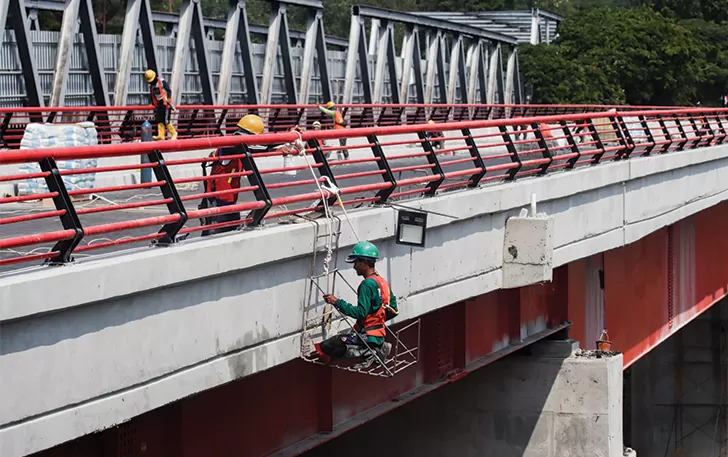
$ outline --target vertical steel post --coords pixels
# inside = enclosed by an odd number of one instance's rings
[[[4,4],[0,3],[0,8],[4,9],[2,18],[6,20],[8,12],[13,16],[12,26],[15,33],[16,42],[21,65],[21,70],[25,85],[28,106],[35,106],[40,107],[45,106],[44,98],[41,89],[38,76],[37,67],[32,49],[32,42],[30,36],[30,32],[26,7],[24,0],[3,0]],[[42,115],[38,114],[30,117],[33,122],[42,122]]]

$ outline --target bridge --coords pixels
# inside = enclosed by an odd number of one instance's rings
[[[274,1],[268,26],[250,24],[245,2],[230,2],[227,19],[203,17],[200,1],[184,1],[179,14],[152,10],[149,0],[129,0],[122,35],[99,33],[90,0],[7,0],[1,6],[0,79],[0,456],[211,456],[372,455],[635,455],[722,455],[728,452],[728,382],[724,299],[728,291],[726,224],[728,110],[678,107],[528,104],[518,69],[518,46],[555,40],[560,16],[544,11],[404,13],[354,4],[348,41],[324,34],[323,3],[313,0]],[[363,368],[348,360],[322,361],[312,349],[322,339],[351,329],[351,322],[322,300],[326,292],[353,302],[358,279],[343,261],[358,240],[371,240],[379,248],[378,272],[391,284],[400,312],[387,326],[390,355]],[[151,67],[171,82],[179,141],[142,142],[141,124],[154,116],[142,74]],[[22,141],[30,125],[46,122],[62,126],[92,121],[98,145],[29,148]],[[201,165],[211,163],[210,152],[222,148],[242,165],[225,176],[242,180],[239,188],[211,191]],[[237,121],[249,113],[262,117],[266,134],[234,137]],[[335,130],[317,104],[335,100],[348,128]],[[42,30],[39,12],[63,13],[59,30]],[[298,8],[308,15],[305,32],[289,27],[289,12]],[[233,205],[209,208],[201,201],[223,195],[238,196]]]
[[[114,143],[88,147],[5,150],[0,157],[2,165],[38,163],[37,173],[3,174],[3,181],[43,179],[49,192],[2,198],[25,206],[3,219],[1,296],[2,348],[2,407],[1,455],[96,453],[298,455],[411,402],[417,416],[427,399],[437,394],[451,406],[443,414],[459,421],[425,437],[405,423],[387,445],[409,452],[504,452],[507,456],[537,449],[622,455],[624,434],[639,442],[636,425],[623,424],[623,409],[633,401],[629,389],[622,397],[622,373],[723,299],[726,293],[724,225],[726,111],[701,109],[635,110],[314,131],[273,133],[254,136],[217,136],[151,143]],[[376,242],[383,260],[376,265],[399,299],[400,315],[390,323],[390,334],[398,346],[386,363],[363,370],[342,364],[323,366],[310,356],[310,344],[347,327],[347,322],[322,304],[324,290],[353,300],[357,278],[341,262],[359,238]],[[233,146],[246,165],[238,203],[226,209],[196,207],[203,191],[185,186],[206,180],[196,170],[210,149]],[[112,174],[148,166],[153,172],[153,181],[68,191],[56,162],[85,159],[137,158],[147,154],[149,163],[80,168],[69,173]],[[240,212],[244,230],[201,238],[199,218],[220,212]],[[300,141],[305,143],[304,153],[281,167],[281,151],[255,152],[252,146]],[[574,353],[573,337],[586,349],[594,350],[604,328],[615,353]],[[425,240],[405,238],[402,226],[419,217]],[[328,274],[320,273],[327,246],[334,250]],[[444,131],[445,144],[438,150],[438,139],[425,133]],[[311,217],[329,203],[332,217]],[[343,146],[351,153],[347,160],[332,157]],[[339,192],[317,187],[332,182]],[[79,201],[82,194],[105,197]],[[525,346],[530,356],[514,357]],[[474,410],[468,397],[481,398]],[[42,198],[52,206],[29,203]]]

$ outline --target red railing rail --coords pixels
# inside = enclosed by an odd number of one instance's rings
[[[389,104],[363,105],[338,105],[346,117],[349,127],[353,128],[423,123],[431,119],[437,122],[498,119],[505,118],[595,112],[617,109],[623,110],[666,109],[659,107],[604,105],[545,105],[463,104],[457,105],[429,104],[393,105]],[[154,124],[153,106],[88,107],[52,107],[0,108],[0,147],[15,149],[19,147],[27,124],[31,122],[65,123],[94,122],[98,131],[99,141],[104,144],[136,141],[140,136],[142,123],[147,120]],[[331,127],[331,120],[317,109],[317,105],[181,105],[172,113],[172,120],[178,130],[180,139],[223,135],[235,131],[238,120],[246,114],[257,114],[264,118],[268,131],[274,132],[288,130],[296,124],[309,128],[315,120],[321,122],[324,128]]]
[[[209,233],[251,226],[320,209],[323,204],[316,182],[330,181],[339,188],[344,206],[378,204],[502,182],[639,156],[712,146],[725,142],[728,110],[684,109],[659,110],[649,109],[453,122],[438,124],[380,126],[334,130],[270,133],[254,136],[215,136],[174,141],[0,151],[0,165],[37,164],[37,170],[0,174],[0,183],[42,183],[31,191],[0,198],[0,267],[39,260],[52,264],[70,262],[74,256],[111,250],[126,244],[144,242],[165,246],[197,232]],[[205,187],[213,178],[203,175],[200,165],[217,161],[208,156],[209,151],[226,147],[227,159],[241,159],[242,168],[214,178],[241,179],[240,188],[213,190]],[[300,138],[306,144],[305,155],[310,158],[311,170],[303,157],[293,158],[278,150],[256,152],[256,146],[292,143]],[[72,178],[92,174],[119,178],[91,188],[75,186]],[[238,195],[237,203],[223,206],[198,205],[202,201],[227,195]],[[58,162],[100,159],[96,166],[58,168]],[[142,169],[151,169],[153,177],[147,180],[128,179]],[[35,204],[39,200],[52,201],[52,207]]]

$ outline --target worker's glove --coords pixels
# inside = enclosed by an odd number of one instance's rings
[[[306,150],[306,143],[302,139],[300,126],[294,126],[290,131],[298,134],[298,139],[291,143],[292,150],[298,155],[304,155]]]

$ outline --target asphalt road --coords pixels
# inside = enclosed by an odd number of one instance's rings
[[[151,206],[142,208],[125,209],[79,215],[84,228],[123,221],[128,221],[169,214],[165,206]],[[263,177],[272,198],[295,195],[317,191],[315,183],[286,186],[297,181],[312,180],[309,169],[298,170],[295,177],[279,173],[266,173]],[[157,188],[101,194],[103,198],[87,202],[76,202],[76,209],[102,207],[163,199]],[[58,216],[19,223],[0,225],[0,239],[63,230]],[[141,228],[84,237],[80,246],[152,234],[157,232],[161,226],[151,226]],[[0,219],[10,217],[47,211],[55,209],[38,201],[0,205]],[[77,260],[124,250],[139,248],[148,249],[149,241],[138,242],[95,249],[73,255]],[[0,260],[22,255],[48,252],[54,243],[16,248],[12,250],[0,250]],[[332,166],[335,176],[375,171],[377,167],[372,162]],[[343,188],[383,182],[380,175],[338,179],[339,186]],[[42,259],[15,264],[0,266],[0,275],[36,267],[42,264]],[[448,161],[468,157],[461,155],[439,157],[445,172],[467,169],[472,166],[468,163],[446,165]],[[425,158],[402,159],[390,164],[393,168],[408,167],[427,164]],[[200,183],[177,186],[182,197],[202,193],[202,187]],[[395,174],[398,180],[429,174],[429,169],[403,171]],[[274,207],[269,214],[306,207],[314,202],[308,201],[290,205]],[[371,191],[344,196],[345,201],[360,198],[372,197],[376,193]],[[197,209],[200,199],[192,199],[184,203],[187,210]],[[254,201],[254,196],[250,192],[240,195],[239,202]],[[197,219],[191,219],[185,227],[198,227],[201,222]],[[265,225],[278,224],[277,217],[266,220]],[[190,233],[189,238],[200,237],[200,230]],[[415,194],[395,200],[418,198],[421,194]],[[424,186],[418,185],[397,190],[406,190]],[[462,180],[467,178],[457,178],[446,182]],[[362,203],[366,207],[372,203]]]

